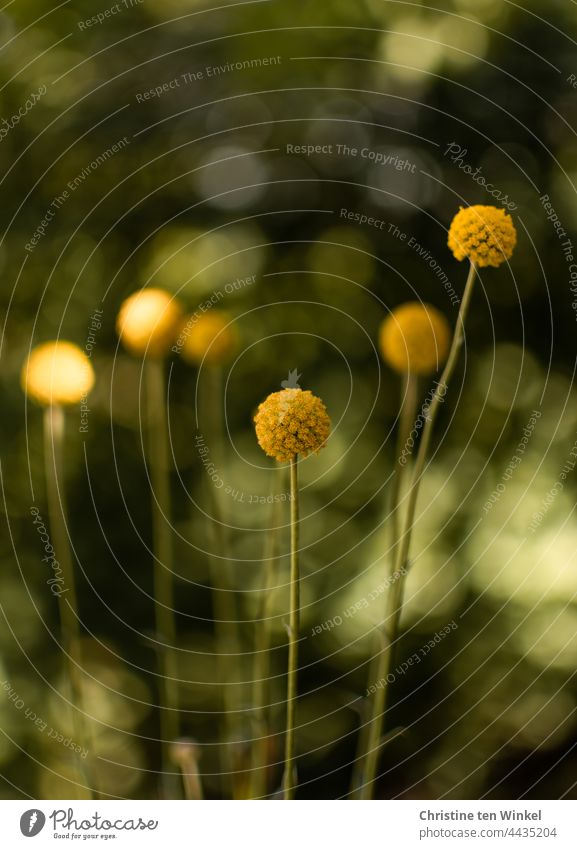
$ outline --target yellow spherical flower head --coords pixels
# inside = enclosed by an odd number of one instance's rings
[[[147,355],[157,359],[165,356],[176,338],[182,319],[182,309],[178,301],[165,291],[155,288],[139,290],[124,301],[118,314],[116,326],[118,335],[126,348],[131,352],[138,355]]]
[[[397,307],[381,324],[379,342],[383,358],[396,372],[424,375],[433,373],[445,362],[449,348],[451,333],[449,324],[442,313],[430,305],[414,302],[410,302]]]
[[[312,452],[318,452],[325,444],[330,432],[331,423],[324,403],[309,391],[298,388],[288,388],[271,394],[260,404],[254,420],[257,438],[260,446],[266,454],[280,461],[288,461],[299,455],[306,456]]]
[[[29,397],[43,405],[68,405],[78,403],[92,389],[94,382],[94,372],[91,364],[84,352],[77,346],[69,342],[61,341],[52,341],[40,345],[34,348],[22,368],[21,381],[24,390]]]
[[[237,347],[238,339],[236,330],[228,313],[212,309],[199,315],[194,314],[185,323],[181,332],[182,346],[181,352],[184,359],[193,364],[197,365],[201,363],[217,365],[225,362],[231,358]]]
[[[448,244],[456,259],[460,261],[467,257],[471,262],[480,267],[492,266],[497,267],[511,258],[517,241],[517,233],[511,216],[503,209],[491,206],[476,205],[466,208],[462,208],[454,218],[449,229]]]

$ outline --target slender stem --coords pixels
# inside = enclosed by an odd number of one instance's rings
[[[231,604],[231,595],[227,587],[222,587],[222,559],[212,553],[209,559],[215,639],[217,677],[222,691],[222,705],[223,713],[222,720],[224,728],[222,744],[219,748],[221,764],[221,775],[224,797],[235,795],[235,762],[233,754],[235,706],[236,702],[233,687],[236,676],[235,659],[234,654],[236,649],[235,634],[235,609]],[[209,522],[209,530],[212,540],[212,547],[216,545],[217,535],[213,526],[215,522]],[[212,483],[208,480],[207,485],[214,501],[212,490]]]
[[[169,441],[164,366],[163,360],[149,359],[145,362],[148,415],[149,441],[149,465],[152,489],[152,510],[154,563],[153,574],[156,633],[159,667],[160,721],[163,769],[163,781],[165,792],[169,792],[172,763],[170,755],[170,745],[179,737],[177,667],[175,650],[176,642],[176,627],[174,609],[173,567],[171,517]]]
[[[294,742],[297,690],[298,652],[300,608],[300,584],[298,551],[299,545],[299,512],[298,489],[298,454],[291,459],[290,474],[291,511],[290,520],[290,561],[291,565],[290,574],[290,616],[288,632],[289,639],[287,702],[287,720],[285,744],[285,766],[283,782],[284,800],[294,799],[297,782],[297,777],[295,763]]]
[[[400,511],[399,504],[408,467],[405,451],[410,433],[414,426],[416,417],[419,381],[417,375],[407,372],[404,376],[401,388],[401,403],[396,448],[395,464],[392,481],[389,514],[391,518],[391,554],[390,577],[394,572],[394,562],[396,550],[399,543],[400,521]],[[358,746],[351,784],[351,792],[354,796],[363,788],[369,754],[372,748],[370,744],[371,732],[374,728],[380,714],[378,702],[374,697],[370,704],[370,720],[364,723],[365,714],[361,714]],[[378,646],[370,664],[369,675],[371,683],[379,679],[379,674],[383,644],[382,634],[378,633]],[[385,606],[385,622],[387,614]]]
[[[67,508],[65,495],[63,471],[63,452],[65,421],[63,408],[55,405],[46,407],[44,417],[44,452],[49,519],[54,550],[57,554],[63,580],[63,588],[58,594],[59,612],[63,646],[71,694],[72,719],[75,736],[82,750],[89,750],[83,695],[82,676],[83,672],[79,618],[73,560],[67,528]],[[76,759],[79,783],[87,793],[89,799],[93,798],[87,768],[79,753]],[[94,752],[90,752],[90,757],[94,758]]]
[[[202,800],[203,798],[202,786],[200,780],[198,769],[198,765],[196,760],[191,760],[189,767],[183,767],[182,773],[184,789],[185,789],[185,798],[188,800]]]
[[[233,587],[232,565],[230,560],[227,528],[221,502],[220,491],[208,476],[206,483],[211,504],[212,520],[208,524],[213,553],[210,557],[210,569],[214,615],[215,640],[217,649],[216,661],[223,700],[223,744],[220,748],[222,779],[224,795],[236,798],[238,779],[236,767],[235,750],[237,742],[237,722],[239,717],[238,678],[238,667],[240,640],[236,599]],[[209,435],[212,458],[215,466],[220,469],[224,467],[224,429],[222,395],[222,373],[220,367],[206,367],[204,375],[204,419]]]
[[[428,414],[423,429],[422,435],[412,476],[406,513],[395,563],[395,571],[399,570],[406,565],[408,559],[416,506],[422,477],[434,426],[439,409],[445,398],[449,386],[449,382],[454,372],[464,339],[466,319],[473,291],[476,274],[475,265],[471,262],[467,280],[457,319],[457,323],[448,357],[440,381],[436,382],[432,399],[428,409]],[[397,613],[397,619],[400,615],[400,609]]]
[[[388,635],[383,627],[379,632],[379,637],[381,641],[381,646],[378,658],[378,664],[377,675],[375,683],[379,685],[374,696],[372,715],[369,727],[369,738],[362,784],[360,791],[360,796],[363,800],[372,798],[374,784],[379,757],[386,705],[388,686],[387,678],[391,665],[392,651],[394,639],[392,633]],[[392,602],[393,592],[389,591],[387,599],[386,623],[388,622],[393,609]],[[396,583],[400,583],[400,577]]]
[[[277,485],[284,480],[285,468],[279,465],[273,478],[272,492],[273,502],[270,514],[270,527],[266,535],[263,556],[264,586],[260,594],[255,632],[255,642],[253,670],[252,703],[254,707],[254,716],[255,738],[252,745],[251,756],[251,799],[260,798],[267,794],[267,775],[269,739],[267,717],[268,691],[268,681],[270,666],[271,631],[270,622],[270,609],[276,572],[275,561],[278,547],[281,501],[275,499]]]
[[[392,553],[391,574],[394,570],[394,558],[399,539],[400,526],[399,503],[406,472],[408,466],[405,451],[410,433],[415,423],[417,406],[418,390],[418,377],[408,371],[404,376],[401,392],[401,408],[396,451],[395,473],[392,480],[390,511],[391,519],[392,541],[391,549]]]
[[[203,791],[199,767],[199,752],[198,747],[194,741],[190,739],[183,739],[174,744],[173,749],[173,759],[180,767],[183,783],[185,799],[190,800],[203,800]]]
[[[395,559],[395,572],[400,575],[390,588],[387,601],[387,617],[382,630],[383,647],[380,656],[378,673],[375,683],[379,684],[375,696],[374,712],[367,755],[367,767],[362,790],[362,799],[372,799],[378,763],[389,686],[387,680],[392,664],[392,652],[398,633],[404,593],[404,578],[406,574],[416,507],[419,490],[434,426],[440,405],[444,400],[450,381],[455,369],[464,338],[465,323],[473,291],[477,268],[471,263],[448,358],[440,380],[436,384],[423,430],[410,485],[407,507]]]

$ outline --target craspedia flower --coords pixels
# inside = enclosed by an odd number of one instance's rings
[[[331,422],[323,401],[309,391],[298,388],[288,388],[271,394],[260,404],[254,420],[257,438],[260,446],[266,454],[280,461],[289,461],[299,455],[304,457],[313,452],[318,452],[325,444],[330,432]]]
[[[236,330],[231,322],[231,318],[228,313],[212,309],[208,312],[192,316],[185,322],[181,335],[182,342],[181,351],[183,358],[196,366],[202,362],[215,365],[225,362],[233,355],[237,347],[238,338]]]
[[[94,372],[91,364],[84,352],[75,344],[64,341],[51,341],[39,345],[33,349],[23,366],[21,374],[22,387],[28,396],[42,405],[69,405],[77,403],[92,389],[94,382]]]
[[[449,229],[448,244],[456,259],[460,261],[467,257],[472,262],[479,267],[491,266],[496,267],[511,258],[517,241],[517,233],[511,216],[503,209],[491,206],[475,205],[460,210],[454,218]]]
[[[434,373],[445,361],[449,350],[451,334],[450,326],[444,315],[432,305],[410,302],[397,307],[381,324],[379,342],[383,358],[396,372],[423,375]]]
[[[161,358],[167,354],[177,335],[182,319],[182,309],[178,301],[165,291],[153,288],[139,290],[124,301],[118,314],[116,326],[117,332],[124,346],[131,352],[138,355],[146,354],[154,358]]]

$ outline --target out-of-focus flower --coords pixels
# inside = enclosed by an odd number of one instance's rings
[[[323,401],[309,391],[298,388],[289,388],[270,394],[260,405],[254,420],[257,438],[260,446],[266,454],[280,461],[290,461],[298,455],[306,456],[312,452],[318,452],[325,444],[330,432],[331,422]]]
[[[397,372],[424,375],[430,374],[439,369],[447,357],[451,335],[450,327],[444,315],[434,307],[416,302],[410,302],[397,307],[381,324],[379,341],[381,352],[384,360]]]
[[[222,364],[231,358],[237,347],[238,339],[236,330],[228,313],[214,309],[208,312],[191,316],[185,323],[181,332],[182,344],[181,352],[184,359],[197,366],[201,362],[214,365]]]
[[[118,335],[126,348],[134,354],[161,358],[167,354],[177,335],[182,319],[182,309],[179,302],[164,290],[151,288],[138,291],[124,301],[118,314],[116,326]]]
[[[50,341],[37,346],[31,352],[22,369],[21,376],[22,387],[28,396],[42,405],[69,405],[77,403],[90,392],[94,383],[94,373],[91,363],[83,351],[75,344],[65,341]]]
[[[456,259],[460,261],[467,258],[476,265],[480,267],[492,266],[497,267],[511,258],[517,241],[517,233],[511,216],[503,209],[491,206],[475,205],[460,210],[454,218],[449,229],[448,244]]]

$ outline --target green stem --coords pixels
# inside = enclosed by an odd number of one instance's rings
[[[396,447],[396,458],[390,497],[391,545],[391,562],[389,578],[393,576],[395,553],[399,543],[400,521],[399,503],[408,466],[404,452],[416,418],[419,380],[417,376],[409,372],[404,374],[401,389],[401,405]],[[364,778],[368,767],[368,757],[371,750],[370,739],[372,730],[378,718],[376,699],[371,700],[371,713],[369,721],[364,722],[365,714],[361,715],[358,747],[351,785],[351,792],[354,797],[359,793],[365,782]],[[369,677],[371,683],[379,678],[382,647],[382,634],[378,633],[379,644],[370,664]]]
[[[88,743],[84,705],[82,679],[83,671],[78,606],[73,561],[67,527],[67,508],[65,495],[63,469],[63,452],[65,421],[63,408],[56,405],[46,407],[44,417],[44,453],[49,519],[54,548],[62,574],[63,588],[58,597],[62,639],[71,695],[72,719],[75,737],[82,750],[90,750],[89,758],[94,758],[94,753]],[[79,753],[76,760],[79,783],[87,793],[89,799],[93,798],[87,768]]]
[[[207,477],[208,496],[211,503],[212,520],[208,523],[214,553],[209,557],[214,615],[215,640],[218,652],[216,662],[222,690],[223,710],[224,741],[220,749],[222,764],[222,779],[225,796],[236,798],[238,780],[235,755],[235,748],[238,742],[237,725],[239,717],[238,678],[240,654],[240,641],[237,606],[233,584],[232,565],[230,559],[227,529],[220,498],[214,483]],[[206,412],[205,421],[209,435],[212,457],[215,467],[224,468],[224,428],[221,385],[222,381],[221,369],[216,366],[205,368],[204,387],[205,398],[204,408]]]
[[[406,457],[403,453],[406,447],[409,436],[414,426],[416,418],[418,393],[418,378],[413,373],[405,373],[401,393],[401,408],[396,453],[396,461],[395,472],[392,483],[390,511],[391,518],[392,540],[391,550],[392,554],[391,575],[394,571],[394,561],[396,549],[399,542],[400,524],[400,517],[399,502],[408,465]]]
[[[401,570],[407,563],[414,521],[415,512],[421,480],[435,423],[439,409],[445,398],[449,386],[449,382],[454,372],[464,339],[465,323],[473,291],[476,274],[475,264],[471,263],[449,354],[440,381],[436,382],[432,399],[428,409],[428,413],[424,426],[414,469],[412,475],[407,508],[395,564],[395,571]],[[400,610],[397,610],[397,619],[400,615]]]
[[[291,503],[290,526],[290,616],[288,632],[289,638],[287,701],[287,719],[285,743],[285,765],[283,781],[283,792],[285,801],[294,799],[297,782],[297,776],[295,762],[294,742],[297,690],[298,652],[300,608],[299,543],[298,461],[298,454],[291,459],[290,472],[290,485]]]
[[[153,573],[156,637],[159,662],[160,725],[163,769],[163,783],[166,793],[170,792],[172,768],[170,746],[179,737],[177,667],[175,650],[176,642],[176,627],[174,611],[173,564],[171,523],[170,460],[164,364],[162,360],[148,359],[145,364],[148,414],[149,442],[149,466],[152,490],[152,512],[154,564]]]
[[[184,739],[175,744],[175,750],[173,758],[178,764],[180,768],[183,782],[184,794],[186,800],[194,800],[196,801],[204,799],[200,772],[199,769],[199,751],[195,742],[190,739]]]
[[[448,390],[449,382],[454,372],[464,337],[465,323],[473,291],[477,268],[471,263],[448,358],[440,380],[436,384],[423,430],[410,485],[407,508],[395,559],[395,572],[399,574],[397,581],[391,586],[387,601],[387,618],[383,624],[382,635],[383,646],[380,655],[376,682],[383,685],[376,691],[367,758],[367,767],[362,792],[362,799],[372,799],[375,783],[389,686],[387,680],[391,668],[393,647],[398,635],[404,592],[404,579],[406,574],[415,514],[419,490],[434,426],[440,406]]]
[[[280,511],[281,501],[275,499],[277,484],[281,489],[285,468],[279,465],[273,478],[272,494],[273,502],[270,517],[271,526],[266,536],[263,556],[264,586],[260,594],[255,632],[252,697],[255,734],[251,752],[251,788],[250,797],[254,799],[261,798],[267,794],[267,776],[269,739],[267,717],[268,691],[268,681],[270,669],[271,630],[270,623],[270,614],[275,574],[275,561],[278,545],[278,527],[281,521]]]

